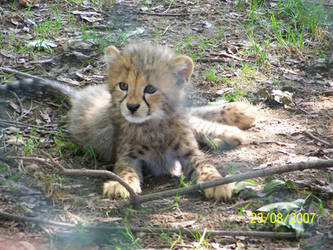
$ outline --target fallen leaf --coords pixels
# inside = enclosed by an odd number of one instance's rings
[[[9,135],[11,136],[6,136],[5,139],[6,143],[14,145],[25,145],[25,144],[24,140],[20,137],[15,136],[17,135],[13,136],[15,135]]]
[[[44,39],[40,39],[32,41],[27,44],[27,47],[38,48],[48,49],[57,47],[57,44],[56,44],[50,40]]]
[[[277,209],[279,211],[283,211],[281,210],[288,212],[295,210],[293,209],[298,209],[300,206],[304,204],[305,200],[301,199],[299,199],[292,202],[278,202],[269,204],[261,207],[257,209],[258,211],[265,212],[269,212],[275,210],[273,209]]]
[[[12,21],[10,22],[16,26],[22,26],[22,21],[23,23],[22,17],[18,15],[14,15],[16,16],[12,16],[10,20]]]
[[[284,104],[284,105],[293,103],[293,98],[292,100],[293,95],[294,94],[286,91],[276,90],[272,90],[272,92],[271,94],[273,98],[277,103]]]
[[[90,56],[89,56],[77,51],[73,51],[72,54],[76,56],[79,60],[86,60],[90,58]]]
[[[81,16],[82,19],[87,21],[88,22],[93,23],[101,21],[103,21],[103,18],[99,18],[92,16],[91,17],[85,16]]]
[[[72,14],[76,15],[89,16],[98,15],[96,16],[101,16],[101,14],[96,12],[91,11],[91,12],[76,11],[72,11]]]
[[[217,91],[216,90],[216,94],[222,96],[220,95],[224,95],[224,94],[229,92],[233,89],[231,88],[223,88],[225,89],[221,89]]]
[[[40,114],[44,121],[48,123],[52,122],[51,121],[51,119],[47,113],[45,112],[40,111]]]
[[[56,78],[58,79],[57,80],[62,82],[67,83],[74,86],[80,86],[80,83],[78,81],[70,79],[71,78],[62,77],[64,76],[60,76]]]
[[[79,15],[81,18],[82,19],[87,21],[91,23],[98,22],[98,21],[102,21],[103,19],[104,18],[100,18],[101,14],[96,12],[90,11],[92,12],[75,11],[73,11],[72,14],[77,15]]]
[[[20,107],[15,103],[11,101],[9,102],[9,106],[15,110],[15,112],[20,113],[21,111]]]

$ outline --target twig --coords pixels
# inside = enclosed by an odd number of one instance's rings
[[[23,109],[24,111],[23,106],[23,105],[21,100],[18,96],[14,91],[10,91],[14,96],[17,100],[19,104],[20,110],[20,116],[24,115],[23,114]]]
[[[305,134],[311,138],[318,141],[319,142],[320,142],[328,146],[332,147],[333,145],[333,144],[330,143],[315,136],[310,132],[308,131],[304,131]]]
[[[333,96],[333,90],[327,90],[329,91],[325,91],[321,92],[322,95],[329,96]],[[319,92],[318,94],[320,94]]]
[[[275,174],[279,174],[283,173],[315,168],[315,169],[322,168],[326,168],[333,167],[333,160],[318,160],[320,161],[302,162],[294,164],[290,164],[278,167],[254,171],[227,177],[211,181],[193,185],[187,187],[176,189],[169,190],[161,192],[145,195],[136,196],[135,198],[130,200],[130,204],[132,204],[135,206],[145,202],[167,197],[185,194],[190,193],[212,187],[216,186],[230,183],[240,181],[247,179],[259,177],[270,176]]]
[[[160,16],[164,16],[179,17],[189,16],[190,15],[186,13],[180,14],[164,13],[159,13],[149,12],[139,11],[138,14],[147,15]]]
[[[48,157],[49,161],[43,158],[36,157],[14,156],[9,156],[6,158],[14,159],[18,159],[38,162],[46,165],[51,168],[55,166],[55,167],[59,169],[58,174],[65,175],[86,176],[104,176],[111,177],[109,178],[118,182],[129,192],[130,196],[130,198],[134,199],[137,195],[131,187],[121,178],[117,175],[110,171],[104,170],[100,170],[78,169],[67,169],[63,167],[60,163],[55,161],[53,158],[48,155]]]
[[[232,209],[233,209],[237,207],[247,205],[248,203],[252,203],[255,201],[250,199],[249,200],[245,200],[245,201],[238,202],[227,208]]]
[[[274,232],[252,231],[235,231],[209,230],[205,230],[206,234],[214,235],[227,236],[242,236],[260,238],[273,238],[277,239],[282,238],[289,238],[308,237],[311,235],[308,233],[302,233],[297,235],[293,232]],[[160,233],[164,232],[173,233],[177,233],[181,232],[189,235],[193,235],[193,232],[191,230],[182,228],[174,228],[136,227],[112,226],[84,226],[80,225],[80,229],[84,231],[93,231],[91,230],[100,231],[114,232],[121,231],[126,231],[130,230],[133,232],[143,232]],[[54,221],[45,220],[40,218],[20,216],[7,213],[0,211],[0,218],[8,219],[17,221],[30,222],[38,224],[45,224],[63,227],[64,228],[76,229],[77,225],[73,224]],[[205,231],[199,230],[202,236]]]
[[[30,64],[45,64],[50,63],[55,59],[53,58],[44,60],[36,61],[31,61]]]
[[[16,121],[7,120],[3,119],[0,119],[0,123],[5,124],[14,125],[26,128],[32,128],[37,126],[34,124],[29,124]],[[53,128],[57,126],[53,124],[46,124],[39,127],[42,127],[46,129],[49,129],[46,127],[52,127],[50,128],[55,129]]]
[[[45,81],[45,79],[40,77],[36,76],[26,73],[15,70],[8,68],[4,67],[0,67],[0,71],[1,70],[4,72],[18,75],[26,78],[30,78],[37,79],[43,81]]]
[[[276,141],[266,140],[268,141],[253,141],[249,144],[255,145],[264,144],[276,144],[280,146],[292,146],[295,144],[290,144],[282,142]]]
[[[225,62],[225,59],[217,58],[197,58],[196,60],[197,62],[206,63],[222,62]]]
[[[170,27],[172,25],[168,25],[167,27],[162,34],[162,36],[164,36]]]
[[[208,63],[221,62],[225,62],[226,60],[222,58],[218,58],[214,57],[216,58],[197,58],[196,61],[200,63]],[[238,57],[224,52],[221,52],[215,55],[219,56],[223,56],[226,57],[231,58],[238,61],[246,61],[248,60],[244,59]]]
[[[238,57],[231,54],[229,54],[225,52],[221,51],[222,52],[215,53],[213,54],[212,52],[212,55],[217,56],[221,56],[231,58],[238,61],[244,61],[243,59]]]
[[[30,108],[19,117],[15,120],[19,121],[22,120],[25,116],[29,114],[34,108],[32,106],[32,101],[30,107]]]
[[[24,130],[28,129],[32,129],[36,127],[36,125],[35,125],[24,123],[17,121],[13,121],[2,119],[0,119],[0,124],[2,124],[12,126],[12,125],[18,127],[23,128]],[[60,132],[56,129],[54,125],[50,124],[46,124],[39,127],[39,128],[35,130],[38,133],[46,133],[44,134],[54,133],[58,135],[60,135]],[[68,131],[64,129],[62,129],[62,134],[68,134]]]

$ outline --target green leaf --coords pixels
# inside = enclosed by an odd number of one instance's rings
[[[234,186],[234,191],[235,193],[239,193],[242,189],[243,190],[248,187],[258,186],[259,184],[258,182],[252,179],[246,179],[248,180],[241,181],[236,183],[235,188]]]
[[[288,186],[288,188],[295,190],[295,187],[293,182],[289,180],[284,183]]]
[[[287,184],[283,181],[278,179],[274,179],[270,181],[265,185],[264,190],[264,192],[267,192],[265,193],[269,192],[273,191],[273,190],[282,185],[283,185]]]
[[[32,41],[27,44],[27,47],[34,48],[45,49],[49,49],[57,47],[57,44],[56,44],[50,40],[44,39],[40,39]]]
[[[299,234],[304,232],[304,223],[300,223],[296,222],[297,223],[291,223],[285,226],[287,226],[287,227],[292,229],[295,230],[296,233]]]
[[[277,229],[281,227],[285,227],[295,231],[297,233],[295,234],[303,233],[304,231],[304,224],[302,220],[298,220],[297,218],[297,214],[298,214],[297,212],[295,216],[289,216],[283,221],[279,223],[275,223],[275,229]],[[285,217],[287,215],[284,215],[284,219]]]
[[[277,203],[272,203],[261,207],[257,209],[258,211],[265,212],[269,212],[275,210],[289,212],[299,208],[300,206],[295,202],[275,202]]]

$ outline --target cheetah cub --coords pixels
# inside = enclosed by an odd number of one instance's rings
[[[77,90],[50,80],[44,82],[29,80],[19,83],[0,86],[0,90],[13,90],[21,88],[34,94],[38,92],[46,92],[68,96],[71,103],[71,108],[68,115],[68,129],[74,139],[81,145],[93,147],[96,154],[104,160],[115,164],[113,171],[127,182],[137,194],[141,192],[142,172],[141,167],[146,166],[150,171],[154,175],[183,173],[186,177],[199,183],[220,178],[221,176],[217,169],[207,160],[207,156],[199,149],[198,143],[210,146],[212,141],[206,138],[212,138],[216,147],[221,148],[227,145],[236,146],[244,142],[242,129],[246,129],[253,125],[255,118],[254,112],[245,104],[237,103],[214,107],[203,107],[184,109],[184,86],[190,79],[193,69],[193,62],[188,56],[177,56],[168,48],[147,43],[131,44],[122,51],[111,46],[106,49],[105,56],[108,67],[108,77],[107,84],[90,86],[81,90]],[[233,183],[203,190],[206,196],[217,200],[227,199],[232,196]],[[117,197],[126,198],[130,195],[127,190],[117,182],[113,181],[104,182],[103,194],[108,197]],[[37,92],[34,87],[39,89]]]
[[[175,173],[181,169],[185,176],[199,183],[216,179],[222,177],[216,168],[206,160],[205,154],[199,150],[195,134],[199,136],[204,128],[192,129],[190,124],[191,120],[186,114],[184,107],[184,100],[183,85],[188,82],[193,71],[193,62],[188,56],[176,56],[169,48],[144,44],[132,44],[121,52],[114,47],[107,48],[105,57],[108,64],[108,91],[100,91],[96,86],[93,96],[91,89],[81,92],[73,101],[73,107],[70,114],[70,130],[76,139],[85,144],[96,145],[97,153],[101,154],[107,160],[115,159],[114,172],[126,181],[137,193],[141,192],[140,184],[142,180],[141,166],[146,165],[154,175]],[[242,142],[242,137],[237,128],[227,127],[205,132],[211,134],[220,134],[234,147]],[[232,194],[233,184],[228,184],[204,190],[206,198],[213,198],[217,200],[230,198]],[[110,181],[104,184],[103,194],[110,197],[120,196],[125,199],[129,194],[118,182]],[[199,110],[192,109],[192,114],[205,114],[204,110]],[[232,125],[238,122],[226,118],[226,123]],[[231,135],[224,134],[228,129],[233,131]],[[243,121],[249,125],[253,122]],[[240,115],[238,123],[243,119]]]

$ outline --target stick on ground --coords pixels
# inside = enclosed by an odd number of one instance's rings
[[[137,206],[142,203],[154,200],[168,197],[172,196],[181,195],[216,186],[230,183],[244,180],[252,178],[271,176],[275,174],[278,174],[295,171],[299,171],[307,169],[316,169],[333,167],[333,160],[317,160],[319,161],[303,162],[293,164],[283,165],[285,166],[274,167],[267,169],[259,170],[222,178],[215,180],[203,183],[197,184],[182,188],[169,190],[161,192],[151,194],[147,195],[136,196],[135,198],[130,200],[130,204]]]
[[[280,239],[304,237],[308,237],[311,235],[307,233],[303,233],[296,235],[296,232],[275,232],[253,231],[233,231],[211,230],[205,230],[206,234],[224,236],[242,236],[260,238],[269,238]],[[193,233],[190,229],[178,228],[142,227],[136,227],[114,226],[113,225],[107,226],[84,226],[80,225],[80,230],[87,231],[102,231],[107,232],[126,231],[130,230],[133,232],[143,232],[160,233],[164,232],[173,233],[178,233],[180,231],[193,237]],[[17,221],[30,222],[38,224],[45,224],[62,227],[63,228],[77,229],[77,225],[68,223],[54,221],[50,221],[39,218],[33,217],[28,217],[16,215],[11,214],[0,211],[0,218],[13,220]],[[199,232],[203,234],[204,230],[195,230],[195,232]]]
[[[101,176],[108,177],[113,180],[118,182],[129,192],[130,196],[133,200],[137,195],[135,192],[122,178],[110,171],[104,170],[79,169],[68,169],[63,167],[60,163],[56,161],[50,156],[46,153],[43,153],[48,156],[48,160],[43,158],[37,157],[14,156],[9,156],[6,158],[14,159],[18,159],[38,162],[52,168],[55,167],[58,169],[58,174],[65,175],[87,176]]]
[[[176,13],[159,13],[149,12],[139,11],[138,14],[145,15],[160,16],[165,16],[176,17],[180,17],[189,16],[189,14],[185,13],[178,14]]]
[[[308,131],[304,131],[305,134],[311,138],[321,143],[331,147],[333,146],[333,144],[330,143],[315,136],[310,132]]]
[[[36,79],[43,81],[45,81],[45,79],[40,77],[36,76],[26,73],[15,70],[8,68],[4,67],[0,67],[0,70],[7,73],[11,74],[15,74],[20,76],[22,77]]]

